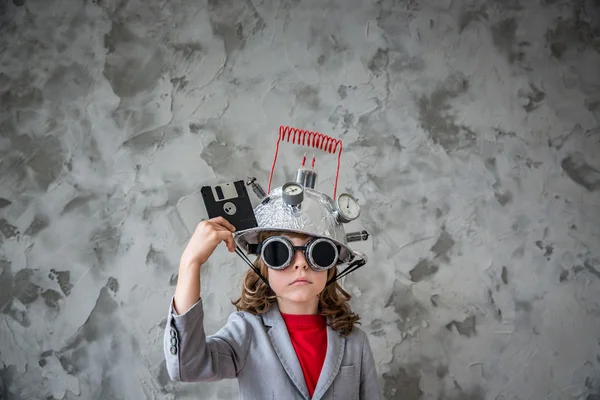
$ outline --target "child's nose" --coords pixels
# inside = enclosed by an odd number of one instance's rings
[[[296,250],[294,256],[293,261],[293,265],[295,269],[304,268],[305,270],[308,266],[308,264],[303,252],[303,251],[299,250]]]

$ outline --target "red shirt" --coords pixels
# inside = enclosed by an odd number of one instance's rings
[[[311,397],[317,384],[326,355],[327,345],[327,336],[326,321],[325,317],[318,315],[297,315],[281,313],[288,330],[289,335],[300,364],[302,368],[306,384]]]

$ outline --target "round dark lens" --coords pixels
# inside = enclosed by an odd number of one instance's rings
[[[335,261],[335,249],[332,244],[327,242],[322,241],[315,244],[312,248],[312,258],[315,263],[316,264],[321,267],[327,267],[332,265]]]
[[[273,267],[280,267],[284,265],[288,260],[290,254],[288,247],[284,243],[276,241],[272,241],[265,246],[263,254],[264,260],[267,264]]]

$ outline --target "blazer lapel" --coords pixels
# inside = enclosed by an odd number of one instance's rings
[[[264,325],[270,327],[267,332],[269,338],[274,349],[286,372],[294,384],[306,400],[311,399],[307,388],[302,369],[299,362],[284,322],[279,311],[277,303],[273,303],[268,311],[262,317]],[[329,355],[329,345],[327,352]]]
[[[328,324],[327,329],[327,347],[326,356],[312,399],[317,400],[322,397],[331,385],[339,370],[341,365],[345,349],[345,338],[335,331]]]

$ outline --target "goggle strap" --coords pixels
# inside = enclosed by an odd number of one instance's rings
[[[326,286],[327,286],[332,283],[354,271],[363,266],[366,264],[365,260],[361,259],[359,259],[349,264],[347,268],[330,279],[326,284]]]
[[[269,285],[268,281],[253,264],[249,259],[244,253],[240,247],[236,245],[236,253],[241,257],[243,261],[245,261],[248,265],[271,290],[273,289]]]

